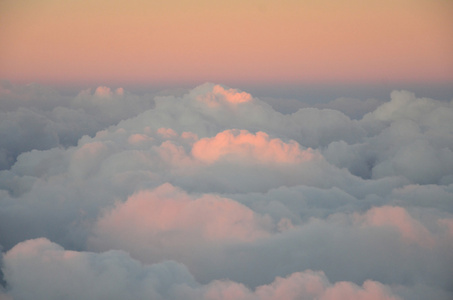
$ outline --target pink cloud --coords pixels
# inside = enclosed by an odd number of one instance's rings
[[[136,134],[132,134],[128,139],[128,143],[132,145],[137,145],[147,141],[152,140],[152,138],[144,134],[140,134],[138,133]]]
[[[193,165],[193,160],[187,155],[185,150],[183,146],[178,145],[171,141],[167,140],[162,143],[159,147],[156,147],[157,152],[162,160],[170,164],[178,169],[189,167],[186,171],[190,170]]]
[[[104,149],[106,148],[104,144],[101,142],[93,142],[85,144],[73,154],[75,159],[88,157],[89,156],[94,156],[100,153]]]
[[[384,285],[378,282],[369,280],[365,281],[363,285],[359,286],[351,282],[339,282],[332,285],[323,272],[307,270],[306,271],[293,273],[285,278],[278,277],[270,284],[257,287],[254,292],[249,290],[241,284],[228,281],[215,281],[209,284],[206,288],[203,299],[220,300],[282,300],[316,299],[323,300],[400,300],[400,298],[393,295],[391,291]]]
[[[177,137],[178,135],[173,129],[169,128],[159,128],[157,131],[158,134],[164,138],[168,138],[166,139]]]
[[[120,244],[126,247],[139,244],[146,248],[160,247],[168,245],[189,247],[190,242],[195,245],[203,241],[208,242],[221,242],[236,241],[249,242],[269,235],[269,229],[273,227],[272,221],[266,217],[255,214],[251,209],[233,200],[213,195],[206,195],[196,198],[192,197],[170,184],[165,184],[151,191],[147,190],[139,192],[129,197],[126,202],[117,204],[113,209],[105,214],[98,222],[95,229],[96,237],[93,241],[96,245],[102,240],[115,244]]]
[[[117,88],[115,92],[116,92],[116,94],[121,96],[124,95],[124,89],[122,88]]]
[[[101,98],[109,98],[115,95],[119,96],[123,96],[125,92],[123,88],[121,88],[121,87],[114,90],[106,86],[101,86],[97,87],[94,93],[95,96],[97,96]],[[89,92],[90,92],[90,90],[86,90]]]
[[[219,85],[215,85],[212,89],[212,91],[208,92],[201,96],[198,96],[198,100],[203,102],[207,104],[212,107],[218,106],[223,103],[232,104],[233,105],[252,101],[253,99],[251,95],[245,92],[240,92],[235,89],[226,89]]]
[[[10,260],[15,260],[37,255],[42,255],[42,253],[52,250],[63,249],[55,244],[51,244],[48,239],[44,238],[37,238],[39,239],[29,240],[25,241],[18,244],[11,250],[5,254],[5,259]]]
[[[228,281],[213,281],[209,286],[204,293],[203,299],[216,300],[235,300],[239,299],[244,300],[254,300],[257,298],[252,297],[250,290],[242,284],[234,282]]]
[[[101,97],[109,97],[113,95],[113,94],[110,88],[105,86],[98,86],[95,91],[95,95]]]
[[[197,141],[199,139],[197,135],[197,134],[190,132],[184,132],[181,134],[181,138],[185,140],[192,141]]]
[[[311,149],[305,150],[301,150],[299,144],[294,141],[286,143],[279,139],[271,139],[265,132],[259,132],[252,134],[245,130],[227,130],[217,134],[214,138],[204,138],[195,143],[192,150],[192,155],[199,160],[208,163],[212,163],[221,159],[239,158],[245,160],[255,160],[266,163],[299,163],[305,161],[313,160],[317,155]]]
[[[392,295],[388,289],[383,285],[375,281],[368,280],[364,282],[362,287],[357,286],[349,282],[339,282],[332,286],[328,288],[320,299],[321,300],[341,300],[345,299],[356,300],[396,300],[401,298]]]
[[[430,232],[418,221],[411,217],[409,213],[403,207],[387,206],[380,207],[373,207],[362,216],[356,216],[360,221],[369,226],[386,227],[394,228],[407,242],[416,243],[420,245],[429,247],[433,245],[435,241]]]
[[[308,270],[307,271],[294,273],[285,278],[277,277],[272,284],[257,287],[256,293],[259,299],[268,300],[279,299],[296,300],[303,296],[308,299],[312,299],[322,294],[326,287],[329,283],[323,272],[316,272]]]

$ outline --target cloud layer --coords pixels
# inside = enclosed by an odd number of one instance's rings
[[[102,87],[70,97],[38,86],[21,87],[3,84],[1,89],[0,148],[0,245],[3,249],[2,263],[3,283],[0,292],[1,299],[107,299],[426,299],[452,299],[453,289],[453,103],[420,98],[407,91],[395,91],[384,104],[364,105],[363,117],[352,119],[339,110],[308,107],[286,114],[275,111],[270,105],[245,92],[213,84],[201,85],[180,96],[135,95],[121,89]],[[358,100],[343,98],[335,102],[344,108]]]

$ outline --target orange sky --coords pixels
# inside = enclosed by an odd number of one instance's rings
[[[227,1],[187,0],[154,1],[150,0],[93,0],[89,1],[67,0],[1,0],[0,5],[0,78],[16,82],[36,82],[52,84],[86,83],[91,84],[124,84],[197,83],[207,81],[226,83],[333,83],[414,82],[453,82],[453,0],[340,0],[336,1],[314,0],[231,0]]]

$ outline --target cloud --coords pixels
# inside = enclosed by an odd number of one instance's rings
[[[180,285],[194,285],[195,283],[192,277],[184,266],[173,262],[168,262],[150,266],[144,266],[137,261],[133,260],[126,253],[119,251],[111,251],[99,254],[87,252],[68,251],[46,239],[36,239],[20,243],[4,255],[4,272],[8,283],[7,292],[15,299],[55,299],[68,298],[101,299],[105,298],[114,299],[122,299],[130,297],[137,299],[165,299],[167,294],[172,292],[171,289]]]
[[[363,223],[370,226],[389,226],[394,228],[401,234],[402,238],[410,242],[418,243],[422,246],[430,247],[435,243],[429,232],[421,223],[413,219],[403,207],[383,206],[381,207],[375,207],[371,209],[363,216],[357,218]]]
[[[228,156],[239,157],[247,161],[254,160],[263,163],[298,163],[315,159],[315,155],[311,149],[302,151],[299,146],[294,140],[284,144],[280,139],[270,139],[268,135],[263,132],[259,132],[252,134],[244,130],[228,130],[218,133],[214,138],[204,138],[198,141],[193,145],[192,154],[195,158],[204,162],[211,163],[223,158],[229,159]]]
[[[333,100],[326,104],[316,105],[319,108],[324,108],[336,110],[343,112],[346,115],[353,119],[361,119],[364,115],[373,111],[383,103],[377,99],[371,98],[363,100],[354,98],[348,98],[342,97]]]
[[[9,284],[6,293],[0,296],[21,299],[49,300],[65,298],[104,299],[122,299],[132,297],[136,299],[212,299],[224,300],[241,299],[265,300],[278,299],[341,299],[359,299],[397,300],[388,287],[373,281],[365,281],[362,287],[349,282],[330,283],[324,273],[308,270],[291,274],[284,278],[277,278],[270,284],[257,287],[254,291],[239,283],[226,280],[213,281],[206,285],[196,282],[183,265],[169,261],[151,265],[143,265],[122,251],[111,251],[100,253],[69,251],[46,239],[42,238],[20,243],[4,255],[4,272]]]
[[[122,88],[118,88],[114,91],[113,91],[108,87],[104,86],[100,86],[98,87],[97,87],[94,93],[95,96],[102,98],[110,98],[115,95],[118,96],[123,96],[124,94],[124,89]]]
[[[121,88],[112,91],[107,87],[98,87],[93,94],[90,90],[83,91],[75,97],[64,96],[53,90],[38,85],[16,86],[2,81],[0,88],[0,169],[9,169],[15,162],[18,155],[24,152],[34,150],[45,150],[55,147],[65,147],[76,145],[78,139],[85,135],[93,135],[98,131],[115,124],[123,119],[131,117],[142,111],[153,107],[154,103],[150,95],[139,96],[128,93]]]
[[[226,104],[235,105],[241,103],[252,101],[252,96],[245,92],[241,92],[235,89],[226,89],[220,85],[215,85],[212,87],[212,91],[207,92],[197,96],[197,100],[201,101],[207,104],[208,106],[213,107],[219,106],[221,104]],[[198,91],[195,88],[194,92]],[[203,87],[199,87],[200,90]]]
[[[367,137],[362,139],[360,143],[349,143],[345,141],[336,141],[328,145],[327,151],[323,153],[328,160],[340,167],[347,167],[352,173],[365,178],[382,178],[390,176],[402,176],[417,184],[448,184],[452,182],[453,165],[452,161],[453,155],[453,124],[450,120],[453,116],[453,102],[441,102],[426,98],[416,98],[414,94],[404,91],[391,93],[391,101],[384,103],[374,111],[367,114],[359,122],[362,128],[368,132]]]
[[[300,108],[297,112],[282,114],[263,101],[245,92],[214,84],[204,84],[184,93],[175,92],[153,97],[105,87],[82,91],[77,96],[66,96],[40,86],[17,86],[1,83],[0,154],[0,245],[4,254],[2,259],[3,281],[0,298],[27,299],[33,290],[36,299],[116,297],[140,299],[342,299],[452,299],[453,209],[453,110],[452,103],[417,97],[408,91],[393,92],[385,104],[367,100],[356,111],[352,107],[356,100],[340,99],[324,106]]]
[[[93,229],[94,236],[89,239],[89,246],[96,250],[119,249],[127,249],[134,257],[138,257],[143,261],[154,262],[172,258],[190,265],[190,259],[186,261],[187,257],[204,255],[208,248],[211,252],[216,252],[220,245],[234,243],[248,243],[270,235],[275,226],[270,218],[255,213],[245,206],[233,200],[213,195],[205,195],[195,198],[167,183],[151,191],[145,190],[131,196],[124,202],[118,204],[111,210],[104,213],[97,222]]]

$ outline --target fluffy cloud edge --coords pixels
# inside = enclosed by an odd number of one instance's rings
[[[69,251],[45,238],[23,241],[3,255],[3,271],[8,283],[6,290],[0,293],[1,299],[45,300],[54,300],[69,297],[88,299],[97,299],[101,298],[118,299],[129,297],[136,299],[186,299],[225,300],[275,300],[280,299],[295,300],[300,298],[329,300],[338,299],[357,299],[396,300],[401,299],[392,293],[390,288],[376,281],[368,280],[361,286],[345,281],[331,284],[323,272],[308,270],[292,273],[285,277],[277,277],[272,283],[260,286],[252,290],[242,284],[227,280],[216,280],[204,285],[196,282],[184,265],[170,261],[149,265],[144,265],[130,257],[127,253],[120,251],[110,251],[101,253]]]

